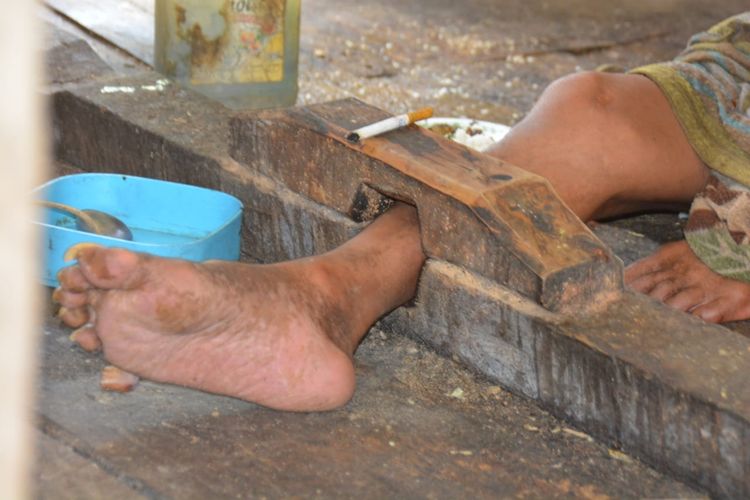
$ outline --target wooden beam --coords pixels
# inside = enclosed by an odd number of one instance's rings
[[[561,201],[545,179],[455,143],[414,125],[354,144],[345,139],[348,131],[387,116],[385,112],[354,99],[348,99],[313,106],[270,111],[240,116],[232,121],[231,154],[235,159],[284,184],[296,193],[349,215],[364,187],[415,205],[419,211],[423,246],[428,257],[441,259],[464,267],[510,288],[553,311],[598,307],[617,296],[622,288],[620,262]]]

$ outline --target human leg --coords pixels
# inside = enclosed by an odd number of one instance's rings
[[[580,217],[586,221],[657,208],[686,206],[703,187],[708,179],[708,170],[690,146],[666,99],[655,84],[643,76],[588,72],[569,76],[553,83],[542,95],[527,117],[514,127],[505,139],[498,143],[489,154],[547,178],[563,201]]]
[[[253,265],[215,261],[200,264],[159,258],[118,249],[82,248],[77,252],[78,264],[60,273],[61,288],[54,295],[64,308],[60,317],[71,327],[81,327],[90,320],[93,325],[79,336],[90,348],[100,341],[106,358],[116,366],[153,380],[178,384],[244,399],[277,409],[303,411],[331,409],[347,402],[354,391],[353,350],[375,320],[413,296],[424,257],[421,247],[416,211],[406,204],[397,204],[349,242],[324,255],[271,265]]]
[[[690,145],[666,98],[655,84],[643,76],[585,73],[565,78],[551,85],[530,113],[490,154],[543,176],[549,180],[561,198],[585,221],[658,208],[685,207],[705,185],[709,177],[709,171]],[[628,285],[669,305],[713,322],[750,318],[750,284],[719,276],[698,259],[685,242],[681,241],[664,247],[651,256],[629,267],[624,276]]]

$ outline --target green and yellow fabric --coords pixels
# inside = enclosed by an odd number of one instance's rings
[[[669,101],[691,144],[699,156],[715,172],[706,188],[694,201],[685,231],[687,242],[699,258],[716,272],[725,276],[750,282],[750,166],[750,11],[730,18],[691,38],[686,49],[672,61],[640,67],[630,72],[647,76],[659,86]]]

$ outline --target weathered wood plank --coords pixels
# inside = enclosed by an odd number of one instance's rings
[[[153,64],[154,8],[154,2],[150,0],[45,0],[46,4],[60,13],[83,27],[87,30],[108,41],[149,65]]]
[[[297,414],[272,411],[239,401],[176,387],[145,382],[131,394],[102,393],[98,386],[98,369],[104,364],[100,357],[70,346],[68,330],[51,321],[46,327],[41,406],[45,428],[52,437],[42,437],[41,490],[44,498],[271,498],[306,497],[341,498],[482,498],[583,496],[586,492],[617,497],[632,495],[655,497],[696,496],[698,492],[646,469],[636,461],[620,462],[609,459],[607,447],[564,431],[568,427],[534,405],[484,381],[478,381],[454,363],[403,337],[374,332],[357,353],[358,391],[353,401],[344,409],[328,413]],[[450,395],[461,388],[461,398]]]
[[[233,119],[231,153],[235,159],[283,183],[294,191],[344,213],[350,213],[362,185],[416,205],[420,216],[423,247],[428,256],[459,264],[505,285],[553,310],[597,306],[616,295],[621,288],[621,267],[618,260],[558,198],[547,181],[537,176],[447,140],[419,127],[413,126],[366,140],[361,144],[351,144],[345,138],[348,131],[382,117],[385,113],[356,100],[345,100],[302,108],[248,114]]]
[[[57,30],[51,30],[48,36],[46,55],[46,70],[47,83],[52,86],[83,81],[89,81],[104,75],[114,76],[115,72],[96,53],[87,42],[73,35]]]
[[[100,498],[123,499],[144,499],[149,497],[131,488],[120,480],[116,476],[106,472],[96,463],[81,456],[71,447],[40,432],[37,432],[37,447],[36,454],[38,458],[34,472],[33,494],[34,498],[45,500],[64,499],[89,499]]]

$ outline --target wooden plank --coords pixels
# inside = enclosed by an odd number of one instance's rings
[[[562,202],[543,178],[445,139],[423,128],[411,126],[354,144],[344,139],[349,131],[388,114],[353,98],[306,107],[241,115],[233,119],[231,153],[235,159],[281,182],[294,191],[344,213],[350,213],[364,185],[391,197],[412,203],[419,211],[423,247],[428,256],[458,264],[498,282],[554,311],[583,307],[601,307],[621,290],[621,266],[611,253]]]
[[[94,462],[85,458],[74,451],[74,449],[40,432],[37,432],[37,454],[38,458],[35,468],[34,474],[33,497],[40,499],[58,499],[62,498],[75,499],[113,498],[118,499],[139,499],[148,497],[130,488],[116,477],[105,471]]]
[[[339,143],[377,159],[437,191],[455,199],[470,207],[487,228],[498,234],[504,232],[498,227],[508,223],[510,217],[518,213],[528,214],[514,226],[512,245],[537,260],[546,258],[548,268],[553,269],[572,265],[591,256],[589,250],[571,242],[591,237],[591,232],[557,199],[547,181],[539,176],[463,146],[417,126],[411,126],[357,143],[346,141],[347,129],[330,127],[325,135]],[[310,106],[311,111],[326,119],[331,112],[343,119],[363,115],[362,104],[354,100]],[[533,224],[528,216],[533,210],[535,219],[550,218],[543,224]]]
[[[581,496],[587,491],[613,497],[632,496],[663,497],[696,496],[696,490],[653,472],[637,462],[617,462],[608,457],[607,447],[570,432],[567,426],[539,408],[465,372],[454,363],[401,336],[374,332],[357,351],[358,392],[351,403],[339,411],[304,414],[272,411],[237,400],[144,381],[132,394],[102,393],[97,385],[98,369],[104,364],[100,357],[70,347],[66,329],[51,321],[46,327],[40,409],[42,413],[41,462],[35,476],[44,498],[309,498],[483,498]]]
[[[153,0],[46,0],[46,4],[61,14],[93,33],[119,47],[149,65],[153,65],[154,4]]]

